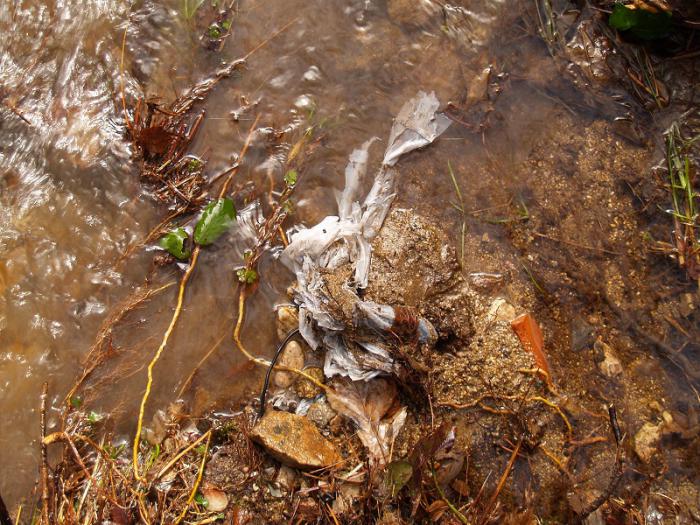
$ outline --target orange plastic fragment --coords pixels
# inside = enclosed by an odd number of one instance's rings
[[[529,313],[525,313],[511,321],[511,325],[526,350],[533,354],[537,367],[545,373],[547,377],[547,382],[551,385],[551,377],[550,368],[544,352],[544,342],[542,333],[539,325],[533,316]]]

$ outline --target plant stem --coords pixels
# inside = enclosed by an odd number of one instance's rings
[[[147,373],[147,380],[146,389],[141,402],[133,446],[133,459],[134,477],[140,481],[145,481],[145,477],[141,476],[139,470],[139,462],[138,458],[140,441],[146,404],[152,388],[153,378],[153,370],[167,344],[181,313],[186,285],[196,266],[196,265],[201,248],[198,244],[193,251],[191,261],[181,280],[178,293],[177,303],[170,323],[163,337],[162,342],[148,366]]]

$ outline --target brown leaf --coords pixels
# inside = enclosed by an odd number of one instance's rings
[[[551,384],[551,377],[550,368],[544,350],[544,342],[541,330],[535,318],[528,312],[519,316],[511,322],[511,326],[519,338],[525,349],[533,355],[537,366],[547,374],[547,382]]]
[[[119,525],[131,525],[132,522],[129,517],[127,511],[118,506],[113,504],[110,510],[110,519],[114,524]]]
[[[467,498],[470,494],[469,487],[466,482],[460,479],[455,479],[451,485],[452,489],[456,492],[461,496]]]
[[[413,468],[413,474],[409,484],[413,500],[412,515],[414,517],[421,503],[423,484],[423,478],[429,474],[432,466],[432,462],[438,452],[442,449],[449,449],[454,443],[455,436],[453,427],[447,423],[443,424],[430,433],[421,438],[415,446],[408,459]]]
[[[167,130],[162,125],[155,125],[141,130],[138,137],[139,146],[147,153],[151,155],[163,155],[168,151],[172,142],[177,135]]]
[[[401,408],[394,410],[397,399],[397,390],[394,383],[384,378],[380,378],[367,381],[360,381],[354,382],[348,379],[342,379],[335,382],[333,386],[333,391],[328,393],[327,397],[329,403],[334,410],[343,416],[353,420],[358,429],[357,434],[361,441],[368,449],[372,460],[383,466],[389,461],[389,453],[392,442],[402,427],[406,416],[406,408]]]
[[[436,500],[427,508],[427,512],[428,512],[433,522],[437,522],[444,514],[448,510],[448,506],[446,502],[442,500]]]

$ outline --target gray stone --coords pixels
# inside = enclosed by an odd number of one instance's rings
[[[619,376],[623,371],[622,364],[612,348],[607,344],[599,340],[595,344],[596,351],[597,351],[603,354],[603,359],[598,366],[601,371],[606,377],[613,378]]]
[[[325,398],[321,398],[312,404],[307,413],[307,417],[320,428],[325,428],[336,415],[336,413],[330,406]]]

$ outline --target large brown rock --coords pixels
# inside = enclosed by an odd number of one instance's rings
[[[311,469],[329,467],[341,461],[342,459],[332,444],[322,436],[316,427],[305,417],[285,412],[269,410],[265,415],[255,426],[251,433],[251,438],[265,448],[268,453],[282,463],[296,468]]]

